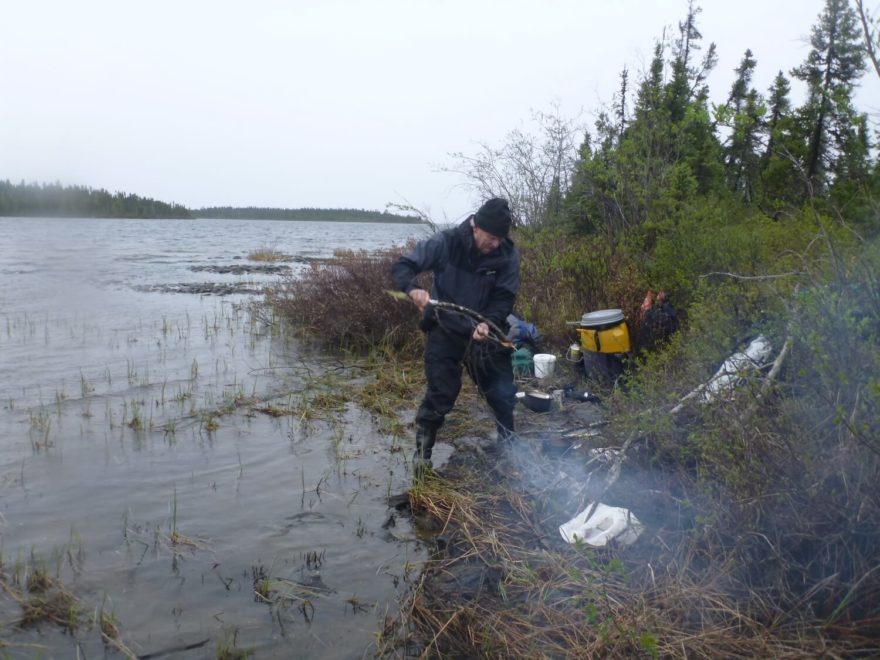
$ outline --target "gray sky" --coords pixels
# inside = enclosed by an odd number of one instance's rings
[[[527,123],[532,110],[549,110],[555,102],[563,114],[591,125],[597,108],[611,101],[624,65],[638,81],[664,28],[673,30],[686,13],[687,0],[337,0],[240,1],[0,0],[0,60],[3,64],[3,95],[0,104],[0,179],[74,184],[134,193],[196,208],[208,205],[384,208],[387,202],[410,202],[440,219],[465,214],[474,201],[453,175],[436,172],[454,150],[475,153],[478,141],[498,145],[509,131]],[[824,5],[823,0],[702,0],[698,26],[705,42],[716,42],[720,61],[709,80],[713,101],[723,102],[744,49],[751,48],[758,62],[754,85],[764,93],[778,70],[788,71],[806,58],[810,28]],[[876,116],[880,109],[880,80],[868,71],[858,96],[859,108]]]

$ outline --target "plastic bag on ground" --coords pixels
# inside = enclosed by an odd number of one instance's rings
[[[570,543],[580,541],[594,547],[602,547],[612,540],[627,546],[635,541],[644,529],[643,525],[637,519],[628,509],[610,506],[600,503],[591,503],[573,519],[559,526],[559,530],[563,538]]]

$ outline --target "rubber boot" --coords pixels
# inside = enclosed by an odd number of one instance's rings
[[[515,436],[513,417],[512,415],[505,420],[496,419],[496,436],[498,445],[505,445],[511,443]]]
[[[431,459],[432,453],[436,438],[437,429],[432,429],[422,426],[418,426],[416,434],[416,449],[412,461],[415,474],[423,473],[428,468],[432,467]]]

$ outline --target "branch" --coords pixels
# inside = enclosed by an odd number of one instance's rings
[[[510,340],[506,338],[506,333],[497,326],[494,322],[475,311],[466,307],[449,302],[439,301],[434,299],[430,299],[429,304],[438,309],[451,310],[476,321],[486,323],[492,331],[496,333],[497,337],[490,336],[487,338],[505,348],[513,348],[513,344]]]
[[[740,418],[741,424],[752,417],[757,410],[760,401],[769,392],[770,388],[780,372],[782,365],[791,349],[793,341],[791,335],[788,335],[781,349],[770,370],[762,383],[761,387],[756,400],[747,409]]]
[[[863,32],[865,39],[865,49],[875,69],[876,73],[880,76],[880,61],[878,61],[878,56],[874,46],[874,38],[873,31],[869,24],[869,17],[863,5],[863,0],[856,0],[855,4],[857,9],[862,26]]]
[[[787,273],[774,274],[759,276],[749,276],[726,272],[711,272],[698,276],[701,278],[706,278],[714,275],[725,276],[742,280],[769,280],[806,275],[806,273],[795,271]]]

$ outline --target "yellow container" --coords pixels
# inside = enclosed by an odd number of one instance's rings
[[[581,346],[584,350],[596,353],[622,353],[629,352],[631,347],[628,329],[622,310],[601,310],[583,315],[577,327]]]

